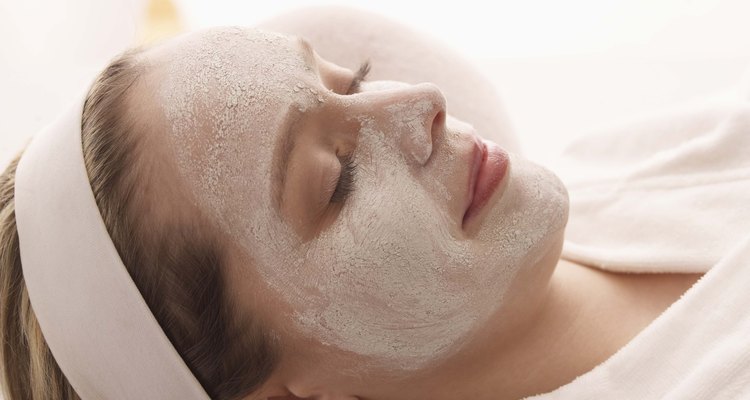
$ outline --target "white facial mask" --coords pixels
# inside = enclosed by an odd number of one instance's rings
[[[210,31],[177,54],[161,90],[166,115],[171,124],[179,166],[198,203],[247,251],[265,282],[295,310],[291,320],[302,333],[328,345],[368,357],[374,365],[412,371],[453,353],[476,326],[482,325],[500,305],[519,268],[534,264],[549,246],[551,233],[560,231],[567,219],[567,193],[558,178],[546,170],[511,154],[507,190],[488,215],[484,229],[472,240],[456,237],[449,228],[451,220],[435,201],[448,201],[442,178],[456,166],[456,155],[451,152],[459,138],[449,126],[443,151],[432,155],[443,168],[430,182],[418,181],[407,169],[408,157],[422,163],[432,152],[429,142],[418,142],[427,128],[420,123],[431,108],[420,104],[420,99],[404,98],[385,108],[390,118],[375,118],[362,107],[350,107],[348,117],[361,123],[355,158],[358,167],[354,189],[334,223],[319,237],[301,246],[290,226],[283,224],[271,206],[271,155],[284,112],[290,106],[303,110],[324,101],[316,91],[293,77],[306,70],[299,55],[284,37],[251,30]],[[409,86],[393,82],[363,83],[365,92]],[[414,153],[405,155],[401,140],[410,140]],[[458,122],[448,117],[453,127]]]
[[[299,308],[297,322],[310,334],[333,346],[372,357],[383,365],[404,370],[420,368],[457,350],[473,328],[484,323],[498,309],[520,266],[535,264],[543,252],[537,251],[550,231],[539,226],[564,224],[559,204],[563,204],[564,188],[551,174],[514,156],[510,163],[521,167],[509,171],[508,178],[524,181],[507,187],[507,200],[500,203],[490,217],[496,224],[481,233],[476,243],[454,237],[447,228],[452,221],[435,204],[433,199],[408,171],[404,155],[395,144],[397,137],[411,133],[388,130],[365,117],[356,152],[359,167],[355,189],[334,225],[305,251],[306,264],[299,270],[280,274],[278,269],[268,269],[265,276]],[[307,288],[300,292],[293,288]]]

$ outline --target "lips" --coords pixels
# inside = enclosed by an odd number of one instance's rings
[[[475,135],[472,135],[476,145],[473,152],[473,157],[470,169],[471,173],[467,191],[468,191],[468,205],[464,214],[462,223],[464,228],[480,214],[484,207],[491,199],[505,177],[508,165],[508,154],[494,142],[484,140]]]

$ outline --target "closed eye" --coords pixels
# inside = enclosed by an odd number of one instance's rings
[[[353,151],[343,156],[341,160],[342,165],[341,169],[341,173],[329,202],[334,203],[339,203],[344,201],[351,193],[354,189],[354,184],[356,172],[356,164],[353,160]]]
[[[329,200],[330,203],[339,203],[345,201],[354,189],[354,178],[356,174],[356,164],[353,160],[354,152],[353,150],[348,153],[340,157],[341,165],[341,172],[336,182],[331,187],[332,194]],[[361,82],[365,81],[371,67],[370,60],[365,60],[355,73],[351,83],[346,94],[349,95],[359,92]]]

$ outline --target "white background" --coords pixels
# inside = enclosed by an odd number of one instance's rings
[[[313,4],[344,4],[379,12],[426,31],[478,61],[498,86],[528,157],[543,164],[556,155],[571,138],[593,130],[600,130],[640,115],[711,96],[724,95],[741,81],[750,63],[750,2],[741,0],[588,0],[465,1],[442,4],[435,2],[408,2],[403,0],[330,2]],[[65,106],[112,56],[134,42],[141,25],[147,0],[0,0],[0,167],[4,165],[29,137]],[[275,14],[310,2],[294,1],[174,0],[186,29],[223,24],[252,24]]]

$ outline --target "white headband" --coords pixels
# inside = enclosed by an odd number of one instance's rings
[[[15,209],[23,273],[32,306],[48,346],[65,376],[82,399],[158,399],[205,400],[209,397],[173,346],[154,317],[123,264],[103,222],[92,191],[83,159],[81,132],[81,119],[83,104],[82,98],[73,108],[34,137],[26,149],[17,167],[15,181]]]

